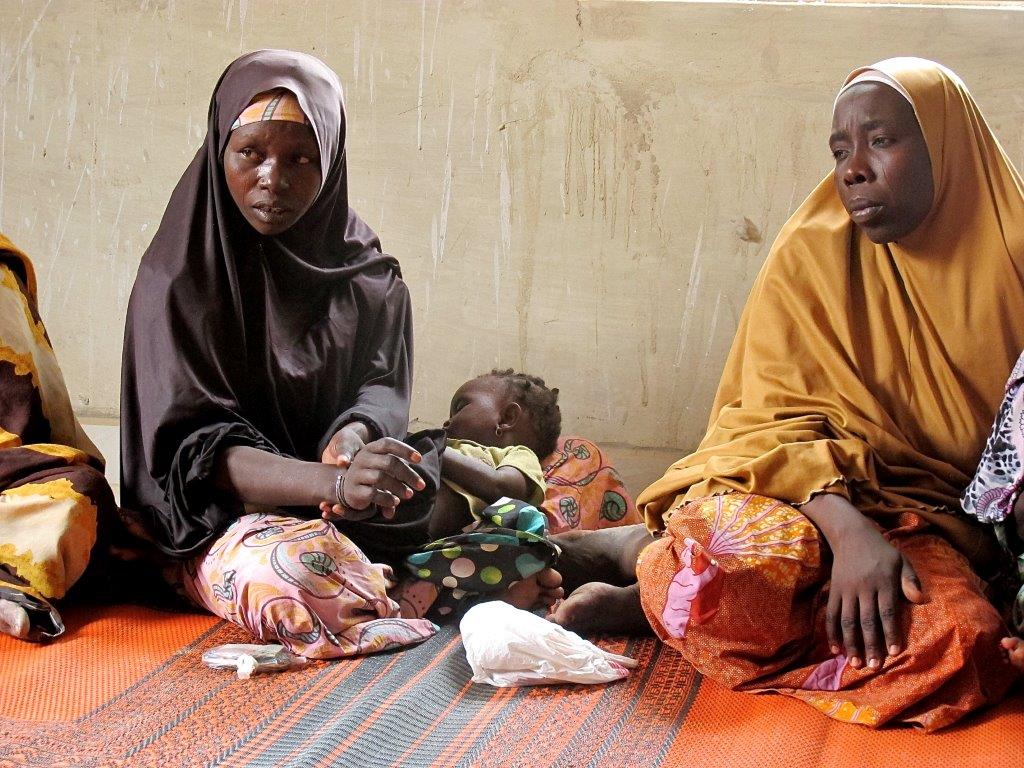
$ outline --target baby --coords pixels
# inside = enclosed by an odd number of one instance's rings
[[[547,456],[554,450],[561,427],[558,390],[548,388],[542,378],[507,370],[495,370],[464,383],[452,397],[449,419],[443,424],[448,438],[441,465],[442,487],[439,491],[429,528],[431,540],[456,534],[479,517],[481,510],[503,497],[524,501],[539,507],[543,503],[546,487],[539,457]]]
[[[447,439],[441,465],[441,485],[430,517],[428,535],[433,544],[407,558],[406,566],[422,580],[404,583],[397,598],[405,615],[423,616],[428,609],[440,616],[451,613],[466,594],[482,593],[524,609],[550,605],[562,597],[561,574],[546,565],[557,549],[547,541],[543,512],[539,511],[546,489],[539,457],[553,452],[561,427],[557,389],[549,389],[542,379],[510,370],[493,370],[461,385],[452,398],[449,419],[444,423]]]
[[[557,389],[548,388],[542,379],[508,369],[491,371],[462,384],[452,398],[449,418],[445,421],[446,443],[440,465],[441,483],[425,521],[424,539],[414,545],[421,550],[405,557],[405,565],[420,581],[414,584],[404,583],[396,595],[405,616],[422,616],[437,598],[439,587],[448,590],[443,596],[457,602],[466,594],[484,592],[522,608],[550,605],[562,596],[561,575],[547,565],[558,549],[547,540],[544,514],[538,510],[545,498],[544,474],[538,457],[550,454],[557,444],[561,423]],[[394,520],[399,506],[413,496],[409,490],[389,508],[377,508],[383,521]],[[320,506],[325,519],[346,519],[352,511],[325,503]]]

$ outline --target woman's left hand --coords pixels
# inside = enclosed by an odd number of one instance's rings
[[[347,469],[358,452],[364,447],[369,436],[369,429],[361,422],[350,422],[337,431],[328,443],[322,455],[323,463]],[[363,520],[373,516],[377,512],[372,506],[364,510],[347,509],[335,500],[325,500],[318,505],[325,520],[338,520],[342,519],[354,521]]]

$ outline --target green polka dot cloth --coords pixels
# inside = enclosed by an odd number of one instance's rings
[[[503,499],[482,510],[480,518],[470,530],[432,542],[421,551],[408,556],[404,564],[411,573],[461,597],[466,595],[485,594],[506,589],[513,583],[529,577],[554,563],[559,553],[558,547],[548,540],[546,516],[536,507],[522,501]]]

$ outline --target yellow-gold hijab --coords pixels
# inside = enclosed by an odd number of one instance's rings
[[[706,435],[695,452],[675,463],[637,499],[650,528],[657,529],[681,501],[732,491],[756,493],[799,505],[823,490],[847,495],[859,509],[876,518],[912,511],[937,524],[970,549],[968,523],[956,515],[959,495],[972,476],[1002,397],[1005,381],[1024,344],[1024,186],[960,78],[943,66],[917,58],[896,58],[853,72],[846,82],[870,69],[891,77],[909,94],[930,154],[935,188],[933,207],[920,227],[898,243],[875,245],[850,221],[829,174],[785,224],[752,288],[716,394]]]

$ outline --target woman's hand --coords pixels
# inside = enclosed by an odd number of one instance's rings
[[[350,422],[337,431],[328,443],[322,455],[322,462],[341,467],[348,467],[352,459],[366,443],[369,437],[369,428],[361,422]]]
[[[841,496],[825,494],[802,506],[802,511],[822,530],[833,552],[831,583],[826,616],[826,632],[832,653],[844,652],[853,667],[858,668],[866,661],[868,668],[879,669],[887,655],[897,655],[904,646],[899,625],[898,605],[901,595],[913,603],[923,603],[925,598],[919,579],[910,563],[851,503]]]
[[[421,462],[421,454],[413,448],[393,438],[383,438],[366,444],[351,453],[346,452],[353,443],[338,438],[345,431],[344,427],[331,441],[325,455],[337,444],[341,452],[336,454],[338,467],[345,469],[343,481],[339,483],[340,497],[332,502],[321,502],[320,507],[324,519],[360,520],[369,518],[379,512],[386,518],[393,518],[397,506],[425,487],[425,483],[409,465]]]

